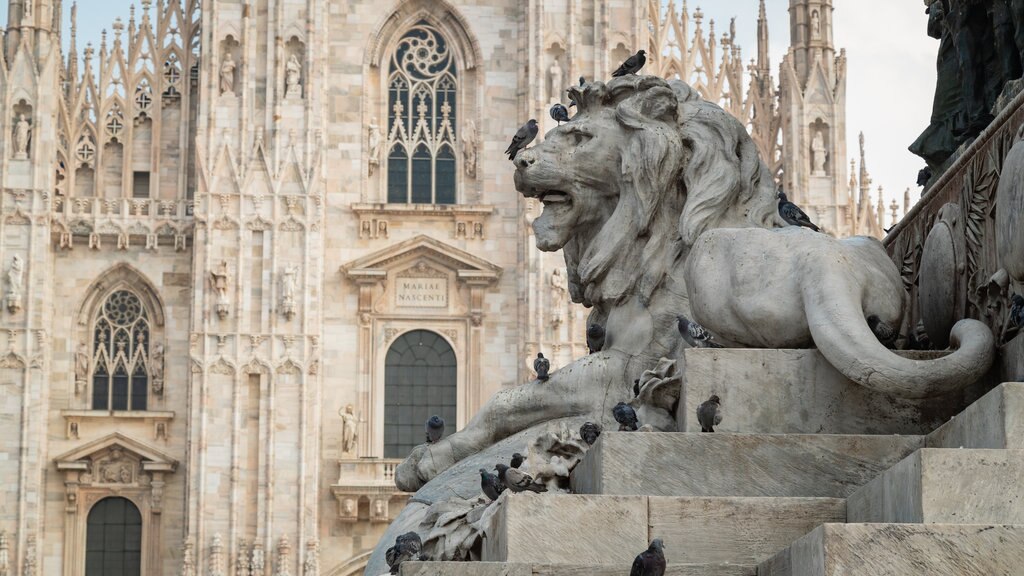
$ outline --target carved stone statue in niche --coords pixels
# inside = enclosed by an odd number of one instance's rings
[[[286,266],[282,272],[280,281],[281,291],[281,305],[282,313],[289,321],[295,314],[296,309],[295,294],[297,285],[299,269],[298,265]]]
[[[816,10],[812,11],[811,18],[811,31],[812,39],[819,39],[821,35],[821,25],[819,12]]]
[[[80,343],[75,353],[75,393],[80,394],[84,391],[87,385],[90,360],[89,355],[89,347],[84,343]]]
[[[552,327],[556,329],[563,323],[566,310],[567,294],[567,284],[565,276],[561,268],[555,268],[550,275],[550,314]]]
[[[160,396],[163,394],[164,382],[164,346],[157,343],[152,354],[150,366],[150,374],[152,381],[152,387],[155,395]]]
[[[464,125],[462,130],[461,139],[464,168],[465,175],[470,178],[475,178],[477,170],[477,151],[478,143],[475,122],[469,119]]]
[[[212,286],[216,295],[215,311],[220,319],[224,320],[227,316],[229,312],[229,306],[228,293],[230,278],[227,262],[222,260],[216,269],[210,272]]]
[[[128,484],[133,481],[132,462],[125,458],[123,451],[120,447],[114,446],[111,450],[106,458],[101,461],[99,467],[99,481],[106,483],[115,483]]]
[[[220,69],[220,92],[224,95],[234,96],[235,78],[235,70],[237,66],[230,50],[226,50],[223,62]]]
[[[357,425],[358,427],[358,418],[354,413],[354,405],[348,404],[343,409],[339,410],[339,414],[342,420],[342,440],[341,444],[343,453],[349,454],[355,450],[358,437]]]
[[[563,88],[563,70],[556,55],[549,70],[549,99],[552,101],[559,101]]]
[[[19,114],[18,120],[15,124],[14,135],[14,159],[21,160],[27,159],[31,140],[31,135],[32,129],[30,124],[26,119],[24,114]]]
[[[373,175],[376,169],[379,165],[381,144],[382,140],[377,118],[373,117],[367,129],[368,135],[368,163],[369,175]]]
[[[301,65],[297,56],[293,53],[289,58],[286,64],[285,73],[286,88],[285,99],[302,99],[301,72]]]
[[[812,165],[813,175],[818,176],[825,176],[825,165],[827,157],[827,150],[821,130],[816,130],[812,142]]]
[[[8,289],[6,295],[6,307],[11,314],[18,312],[21,308],[22,293],[24,266],[23,260],[17,254],[12,257],[10,268],[8,269],[7,278]]]

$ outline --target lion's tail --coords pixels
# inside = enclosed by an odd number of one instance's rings
[[[867,325],[861,304],[839,286],[827,286],[825,291],[814,290],[818,294],[829,293],[833,296],[826,305],[811,294],[805,293],[805,308],[809,325],[815,344],[828,361],[843,375],[863,386],[876,391],[906,398],[922,398],[942,395],[959,390],[980,380],[995,361],[995,339],[987,326],[978,320],[964,319],[955,324],[950,335],[951,353],[940,358],[925,360],[908,359],[898,355],[881,344]]]

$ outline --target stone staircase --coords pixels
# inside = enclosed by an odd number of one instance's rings
[[[801,431],[801,404],[833,402],[845,428],[895,426],[914,431],[950,406],[900,404],[875,410],[843,405],[842,382],[821,387],[821,377],[788,384],[789,405],[779,399],[784,385],[776,367],[762,405],[747,385],[707,384],[717,378],[687,353],[686,389],[700,373],[700,391],[680,400],[688,413],[695,399],[714,389],[722,396],[726,416],[721,433],[604,433],[572,473],[573,494],[505,495],[484,542],[482,563],[404,563],[402,576],[628,575],[633,558],[654,538],[663,538],[671,576],[838,576],[843,575],[1024,576],[1024,383],[1002,383],[930,433],[885,434],[765,433],[759,426]],[[903,423],[885,423],[886,410],[898,410]],[[769,411],[784,406],[798,413],[772,416]],[[703,365],[712,366],[710,352],[700,351]],[[803,419],[819,429],[823,420],[816,416]],[[681,406],[678,417],[684,430],[687,415]],[[808,362],[792,355],[787,361]]]

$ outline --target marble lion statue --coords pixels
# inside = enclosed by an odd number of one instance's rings
[[[568,90],[578,112],[572,120],[548,132],[543,142],[519,153],[515,160],[515,185],[522,195],[542,202],[544,211],[532,222],[538,249],[564,252],[571,300],[592,308],[589,321],[606,327],[604,349],[554,371],[546,382],[531,382],[498,392],[462,430],[434,444],[419,446],[396,470],[396,484],[428,502],[446,496],[446,490],[479,491],[477,470],[520,449],[547,424],[591,420],[615,430],[609,409],[618,402],[633,399],[632,382],[664,357],[677,358],[684,344],[675,326],[678,313],[695,318],[728,346],[768,348],[816,347],[845,376],[876,391],[908,397],[922,397],[950,391],[978,380],[994,361],[994,337],[982,323],[967,319],[955,325],[951,339],[957,349],[943,358],[922,361],[903,358],[879,343],[864,320],[873,313],[892,326],[901,326],[905,293],[899,273],[876,238],[839,239],[786,225],[777,214],[776,185],[744,126],[718,106],[704,100],[685,82],[631,75]],[[394,530],[414,528],[415,507],[407,507]]]

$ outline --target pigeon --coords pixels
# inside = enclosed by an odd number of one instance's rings
[[[872,314],[867,317],[867,322],[869,327],[881,343],[890,349],[895,348],[895,342],[900,335],[898,331],[882,320],[876,315]]]
[[[701,432],[714,432],[714,426],[720,424],[722,420],[722,416],[720,408],[720,398],[716,395],[712,395],[708,400],[700,404],[697,409],[697,419],[701,426]]]
[[[512,455],[510,467],[518,470],[525,460],[525,456],[517,452]]]
[[[580,434],[581,438],[588,446],[592,446],[596,442],[602,431],[602,427],[599,425],[592,422],[585,422],[580,429]]]
[[[568,110],[565,106],[560,103],[555,103],[550,109],[550,114],[551,118],[557,121],[560,126],[560,122],[568,122],[570,119],[568,115]]]
[[[639,50],[636,54],[631,56],[624,61],[612,74],[613,77],[620,77],[629,74],[635,74],[645,65],[646,61],[645,50]]]
[[[633,390],[634,394],[635,397],[639,397],[641,388],[640,387],[639,383],[639,379],[635,379],[634,382]]]
[[[786,195],[781,189],[778,193],[778,211],[781,217],[789,224],[795,226],[800,226],[809,228],[816,232],[820,232],[820,230],[798,206],[788,200]]]
[[[538,493],[547,491],[546,486],[542,483],[535,481],[532,476],[503,464],[497,464],[498,477],[511,492],[518,493],[526,491],[530,491]]]
[[[537,120],[531,118],[528,122],[519,128],[505,152],[509,156],[509,160],[514,160],[517,154],[535,139],[539,130]]]
[[[542,353],[538,353],[537,357],[534,361],[533,369],[537,374],[537,379],[541,381],[545,381],[549,379],[549,374],[550,364],[549,360],[544,357]]]
[[[580,76],[579,79],[579,86],[581,87],[585,86],[586,83],[585,78],[584,76]]]
[[[631,569],[630,576],[664,576],[666,569],[666,559],[663,550],[664,546],[661,538],[652,540],[648,549],[638,555],[635,559]]]
[[[638,419],[635,410],[629,405],[623,402],[619,402],[612,410],[613,416],[620,426],[618,431],[636,431],[638,428]]]
[[[418,556],[422,547],[422,542],[418,534],[414,532],[408,532],[398,536],[395,541],[394,545],[386,551],[385,555],[386,561],[390,569],[390,574],[398,574],[401,563],[412,560]]]
[[[491,474],[485,468],[480,468],[479,470],[481,478],[481,488],[483,492],[491,501],[495,501],[505,489],[505,486],[495,474]]]
[[[927,166],[918,171],[916,182],[918,186],[925,186],[931,178],[933,173],[931,168]]]
[[[603,349],[605,340],[605,330],[601,325],[595,324],[588,325],[586,337],[590,355]]]
[[[440,440],[444,434],[445,424],[444,419],[437,415],[432,415],[427,421],[425,425],[426,437],[426,442],[429,444],[433,444]]]
[[[1024,327],[1024,297],[1019,294],[1013,294],[1011,298],[1011,303],[1009,315],[1010,320],[1013,325],[1019,327]]]
[[[679,332],[690,347],[697,348],[722,348],[723,346],[717,343],[713,342],[714,337],[701,325],[688,319],[681,315],[677,317],[677,327]]]

